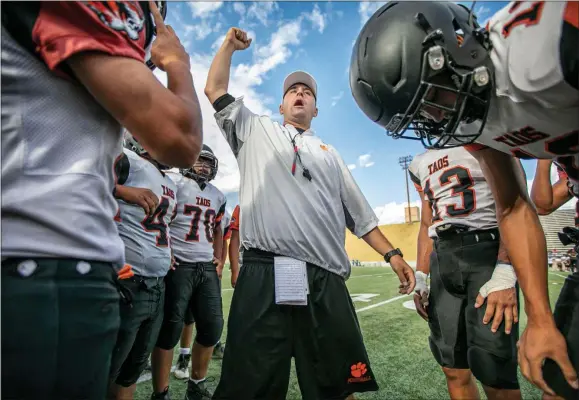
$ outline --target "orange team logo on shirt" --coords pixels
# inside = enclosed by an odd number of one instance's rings
[[[116,31],[125,32],[130,39],[135,40],[139,39],[139,34],[143,29],[145,24],[145,20],[141,9],[137,2],[105,1],[86,1],[88,8],[95,12],[101,21],[106,25]]]
[[[322,144],[320,144],[320,148],[325,151],[328,151],[328,147],[326,145]]]
[[[367,372],[366,364],[362,363],[363,362],[359,362],[357,363],[352,365],[350,369],[351,377],[348,379],[348,383],[360,383],[370,381],[372,378],[369,376],[365,376]]]

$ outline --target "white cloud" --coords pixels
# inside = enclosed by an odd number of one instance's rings
[[[233,7],[234,11],[241,17],[237,25],[241,28],[255,28],[259,23],[264,26],[270,26],[272,22],[281,20],[281,16],[278,15],[276,18],[272,18],[273,14],[280,10],[279,5],[275,2],[267,1],[269,2],[262,1],[254,2],[249,5],[240,2],[234,3]]]
[[[356,164],[350,164],[347,166],[349,170],[353,170],[356,169]]]
[[[358,10],[360,17],[361,24],[364,25],[367,21],[379,8],[383,6],[387,2],[370,2],[366,1],[364,2],[360,2],[359,5]]]
[[[202,2],[189,2],[187,3],[191,10],[193,17],[198,18],[206,18],[219,9],[224,3],[220,1],[204,1]]]
[[[241,16],[244,16],[246,11],[246,7],[245,7],[244,3],[240,2],[235,2],[233,5],[233,10]]]
[[[195,24],[185,26],[185,32],[186,36],[192,34],[196,40],[203,40],[213,32],[221,28],[221,23],[215,24],[207,20],[203,19]]]
[[[343,91],[339,91],[341,92],[337,95],[332,97],[331,100],[332,100],[331,107],[334,107],[342,97],[343,97],[344,93]]]
[[[366,154],[359,156],[358,161],[360,167],[365,168],[370,167],[374,165],[374,163],[375,162],[371,161],[371,155],[369,154]]]
[[[485,16],[491,11],[490,8],[483,6],[485,5],[481,5],[475,10],[475,14],[478,19],[479,19],[483,16]]]
[[[255,18],[265,26],[268,26],[270,22],[269,16],[279,9],[278,3],[274,2],[260,2],[253,2],[247,11],[247,18]]]
[[[317,4],[316,5],[315,3],[314,8],[310,14],[306,14],[306,18],[310,20],[314,26],[318,29],[319,33],[323,33],[323,32],[325,28],[325,19],[326,19],[324,14],[322,14]]]
[[[405,209],[408,205],[407,201],[402,203],[393,202],[389,202],[382,206],[375,207],[374,211],[379,220],[379,225],[401,223],[405,223]],[[410,203],[410,207],[421,207],[421,201],[415,201]]]
[[[259,115],[267,115],[273,118],[277,117],[267,104],[273,104],[273,100],[257,91],[268,73],[278,66],[286,62],[292,56],[292,49],[299,45],[307,33],[308,26],[304,26],[305,16],[301,14],[297,19],[283,22],[270,37],[260,40],[263,45],[258,46],[259,39],[252,42],[252,48],[255,47],[252,64],[235,64],[235,55],[229,83],[229,93],[236,97],[243,96],[245,105],[255,113]],[[197,95],[200,103],[203,120],[204,143],[211,147],[219,160],[219,169],[214,184],[226,194],[238,191],[240,178],[237,162],[215,121],[213,108],[203,92],[215,48],[221,45],[224,35],[214,43],[212,54],[199,54],[189,48],[191,63],[191,70]],[[157,69],[154,74],[166,87],[167,78],[165,73]],[[210,15],[207,7],[202,11],[198,11],[199,15]],[[254,32],[249,31],[247,36],[257,39]],[[240,11],[243,4],[239,3],[236,11]],[[218,7],[213,6],[211,10],[215,11]]]

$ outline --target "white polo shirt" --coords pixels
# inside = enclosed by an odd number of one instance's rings
[[[348,279],[350,272],[350,265],[345,249],[345,231],[347,226],[357,237],[362,237],[377,226],[378,221],[375,214],[354,180],[349,170],[338,153],[333,147],[322,142],[311,129],[301,134],[291,125],[284,126],[266,116],[258,116],[245,107],[241,97],[214,115],[216,120],[237,158],[241,177],[239,198],[240,202],[240,239],[242,249],[255,248],[312,263]],[[312,181],[304,178],[302,165],[297,163],[295,175],[291,172],[295,152],[290,138],[294,138],[303,164],[311,173]]]

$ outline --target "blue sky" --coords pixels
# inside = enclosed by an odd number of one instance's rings
[[[227,194],[230,210],[236,205],[239,176],[235,159],[215,124],[211,107],[203,94],[207,72],[211,60],[228,29],[233,26],[246,30],[254,40],[248,50],[234,53],[229,93],[235,96],[244,96],[246,103],[254,112],[279,118],[278,107],[281,100],[281,86],[285,76],[296,69],[305,70],[314,76],[318,84],[318,101],[319,115],[311,125],[321,138],[335,147],[352,170],[353,175],[370,203],[383,223],[402,222],[406,198],[405,177],[398,163],[398,157],[406,155],[416,155],[424,150],[419,143],[407,140],[394,140],[386,136],[383,130],[363,115],[354,102],[349,88],[348,71],[352,47],[363,24],[384,2],[297,2],[170,2],[166,22],[174,28],[191,57],[193,77],[203,110],[205,142],[213,148],[220,160],[220,169],[215,185]],[[475,7],[479,22],[484,22],[507,2],[477,2]],[[535,161],[524,162],[529,181],[534,175]],[[411,186],[411,201],[416,202],[419,198]],[[160,81],[167,82],[163,72],[156,71]]]

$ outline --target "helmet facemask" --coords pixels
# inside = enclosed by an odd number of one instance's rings
[[[433,31],[423,14],[419,13],[416,16],[417,21],[428,33],[423,42],[421,76],[418,88],[409,106],[404,113],[396,114],[386,126],[387,134],[395,138],[407,138],[421,141],[425,147],[434,149],[456,147],[472,143],[480,136],[484,127],[489,107],[493,84],[493,77],[491,71],[484,62],[477,65],[459,65],[445,44],[443,32],[439,29]],[[457,35],[457,47],[464,61],[464,52],[473,52],[480,48],[480,31],[476,31],[465,41],[462,36]],[[481,119],[481,125],[468,133],[466,128],[457,133],[459,126],[471,123]],[[414,136],[405,136],[406,131],[414,132]],[[433,113],[444,117],[437,119],[433,118]],[[461,48],[470,44],[473,49]],[[477,42],[475,47],[473,41]]]
[[[203,150],[193,167],[185,169],[181,169],[181,174],[196,181],[203,189],[206,185],[208,183],[214,179],[218,170],[218,160],[212,152]]]

